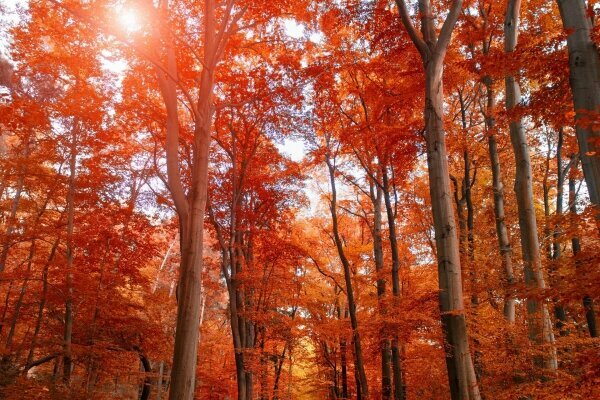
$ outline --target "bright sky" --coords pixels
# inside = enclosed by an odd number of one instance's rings
[[[26,7],[28,0],[1,0],[0,5],[0,54],[7,55],[9,44],[8,29],[19,21],[19,16],[17,12],[17,7]],[[294,139],[285,139],[283,143],[277,146],[281,152],[295,161],[299,161],[304,158],[306,149],[301,141]],[[133,32],[140,28],[140,23],[134,10],[120,10],[119,15],[119,21],[127,31]],[[305,27],[291,19],[284,19],[284,25],[285,31],[288,36],[295,39],[299,39],[304,35]],[[109,57],[111,53],[103,54],[103,66],[108,70],[117,74],[121,74],[127,67],[126,61],[119,61],[109,60],[105,57]],[[320,40],[319,35],[312,35],[310,39],[316,43]]]
[[[18,22],[19,17],[16,12],[17,5],[25,5],[27,2],[27,0],[0,0],[0,53],[6,54],[8,46],[8,31],[12,25]]]

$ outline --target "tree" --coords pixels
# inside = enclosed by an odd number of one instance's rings
[[[521,238],[521,245],[524,268],[525,281],[528,286],[544,290],[545,286],[540,256],[537,223],[533,200],[532,176],[529,149],[522,120],[518,117],[512,117],[510,123],[510,136],[515,158],[516,175],[515,180],[515,190],[519,212],[519,223]],[[535,297],[529,297],[527,301],[527,310],[529,317],[529,336],[531,340],[539,344],[544,343],[552,346],[554,339],[551,322],[546,305],[542,303]],[[504,23],[505,31],[504,47],[507,53],[514,52],[517,43],[519,24],[520,0],[508,2]],[[506,108],[509,113],[513,111],[521,101],[520,88],[515,76],[508,74],[505,79],[506,93]],[[557,369],[556,354],[551,346],[550,355],[546,360],[546,366],[550,369]]]
[[[591,202],[596,205],[600,205],[600,161],[597,155],[598,138],[597,115],[600,104],[600,68],[597,47],[592,40],[592,23],[586,7],[586,0],[557,0],[564,29],[567,35],[567,43],[569,55],[569,74],[574,103],[577,136],[580,156]]]
[[[462,6],[462,0],[454,1],[438,35],[436,31],[434,16],[429,0],[419,0],[422,37],[415,29],[405,2],[401,0],[396,2],[404,27],[422,58],[425,75],[425,103],[424,116],[427,148],[430,192],[435,231],[440,292],[439,298],[442,315],[442,324],[448,346],[447,363],[448,375],[453,399],[479,399],[480,395],[469,348],[462,293],[461,268],[458,243],[451,197],[443,120],[444,113],[443,109],[444,99],[442,85],[442,75],[445,55]]]

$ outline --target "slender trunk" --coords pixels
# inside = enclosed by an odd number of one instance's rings
[[[32,363],[39,333],[41,329],[42,320],[48,292],[48,272],[50,265],[54,259],[60,242],[60,238],[57,238],[53,245],[49,256],[43,268],[42,275],[42,291],[35,326],[27,359],[27,365]]]
[[[358,326],[358,322],[352,280],[352,276],[349,262],[345,255],[344,246],[339,233],[337,210],[337,195],[335,179],[335,166],[328,153],[326,156],[326,163],[328,168],[331,188],[330,210],[332,219],[332,228],[335,242],[338,254],[343,267],[350,319],[352,328],[355,363],[357,370],[358,380],[363,398],[368,399],[369,395],[368,385],[364,367],[361,341]]]
[[[7,224],[5,232],[5,239],[0,252],[0,272],[3,272],[5,268],[9,250],[11,245],[11,236],[15,228],[16,216],[19,207],[24,183],[25,173],[25,163],[21,163],[19,167],[18,176],[15,189],[15,194],[11,203],[10,213],[7,219]],[[26,138],[27,142],[25,145],[24,154],[24,158],[27,159],[29,155],[29,138]]]
[[[191,182],[187,193],[184,187],[180,170],[179,145],[178,84],[175,80],[179,75],[176,56],[171,32],[167,29],[162,29],[169,17],[169,1],[160,2],[160,14],[165,23],[160,25],[155,35],[164,37],[165,49],[165,68],[156,68],[157,78],[166,111],[166,141],[165,145],[168,188],[172,197],[179,220],[180,251],[181,257],[177,290],[177,320],[169,396],[169,400],[190,400],[194,397],[199,330],[202,273],[203,269],[203,250],[204,218],[207,200],[209,151],[214,107],[213,103],[214,73],[220,54],[214,0],[206,0],[204,4],[203,26],[204,42],[203,68],[199,76],[197,102],[187,104],[194,117],[193,154],[190,166]]]
[[[468,124],[467,117],[467,110],[468,106],[463,95],[462,89],[458,91],[460,105],[461,119],[461,123],[464,134],[463,167],[464,173],[462,181],[462,195],[460,205],[457,201],[457,206],[461,206],[459,210],[460,240],[460,247],[464,254],[462,261],[464,260],[463,269],[468,272],[471,295],[471,305],[476,306],[479,304],[477,271],[475,270],[474,255],[474,212],[472,200],[472,187],[475,182],[475,178],[477,170],[475,168],[473,178],[471,178],[471,170],[472,160],[468,150],[467,141]],[[466,220],[462,208],[463,203],[466,210]],[[459,190],[457,187],[455,193]]]
[[[347,374],[347,347],[346,338],[340,339],[341,367],[342,391],[342,399],[349,399],[348,385]]]
[[[398,250],[398,246],[394,210],[391,201],[389,180],[386,167],[382,165],[382,172],[383,194],[388,224],[388,229],[392,262],[392,292],[394,299],[394,304],[398,305],[401,294],[401,286],[399,270],[400,268],[400,260]],[[394,396],[394,400],[403,400],[405,397],[406,389],[404,379],[403,379],[401,346],[397,332],[393,332],[393,336],[391,341]]]
[[[267,357],[265,353],[264,334],[259,343],[260,353],[260,373],[259,377],[260,385],[259,383],[260,389],[260,400],[268,400],[267,387]]]
[[[209,215],[216,232],[217,238],[221,247],[221,270],[226,283],[229,299],[228,305],[229,313],[230,327],[232,335],[236,373],[237,395],[239,400],[245,400],[247,397],[247,376],[244,364],[244,351],[246,347],[246,333],[245,320],[242,316],[244,304],[242,296],[242,290],[237,276],[241,271],[241,265],[238,258],[239,254],[236,248],[238,244],[235,226],[236,222],[236,209],[235,200],[231,202],[230,228],[230,236],[229,243],[226,243],[221,227],[217,221],[209,206]]]
[[[140,361],[144,374],[144,379],[141,385],[140,395],[139,396],[139,400],[149,400],[151,392],[151,379],[149,375],[152,371],[151,364],[148,358],[144,355],[140,353],[139,355]]]
[[[589,333],[590,333],[590,337],[594,338],[598,337],[598,332],[593,300],[589,295],[585,294],[583,297],[583,306],[584,310]],[[575,178],[571,176],[569,179],[569,203],[570,205],[569,210],[573,218],[577,215],[577,195]],[[580,241],[577,236],[573,236],[571,240],[573,255],[575,257],[580,253],[581,249]],[[577,267],[577,260],[576,265]]]
[[[461,255],[461,262],[464,266],[463,271],[468,273],[470,290],[471,305],[476,307],[479,303],[477,280],[474,262],[474,239],[473,235],[474,221],[474,213],[472,201],[471,188],[474,181],[471,178],[471,159],[467,150],[463,150],[463,160],[464,174],[459,188],[458,180],[451,176],[454,186],[454,198],[456,206],[459,225],[459,247]],[[463,116],[463,129],[466,130],[466,116]],[[465,112],[461,94],[461,110],[464,114]]]
[[[380,312],[385,321],[387,311],[382,303],[386,295],[386,281],[383,276],[384,260],[382,234],[382,217],[381,210],[382,190],[380,186],[370,182],[370,196],[373,207],[373,214],[374,212],[372,233],[373,241],[373,251],[377,276],[377,293]],[[382,388],[381,397],[385,400],[391,398],[392,388],[392,384],[390,364],[391,358],[391,343],[387,336],[387,331],[384,325],[381,340],[381,360]]]
[[[35,249],[35,238],[31,242],[27,263],[26,274],[23,280],[17,301],[14,310],[11,324],[7,338],[6,343],[6,349],[10,352],[12,345],[12,339],[13,339],[24,298],[31,271]]]
[[[552,234],[552,259],[555,264],[554,269],[555,275],[559,275],[557,270],[559,265],[558,261],[561,257],[561,241],[562,229],[560,225],[560,218],[562,218],[563,210],[563,199],[565,175],[568,171],[563,170],[562,150],[564,138],[564,133],[563,128],[560,128],[558,134],[558,140],[556,153],[557,171],[557,183],[556,206],[556,211],[557,221]],[[568,334],[567,330],[563,329],[566,323],[566,311],[563,304],[557,299],[555,299],[554,313],[556,320],[556,326],[561,336],[564,336]],[[561,285],[558,282],[556,286]]]
[[[459,230],[459,247],[461,255],[461,260],[464,260],[464,255],[468,252],[466,251],[467,235],[467,222],[465,216],[465,212],[464,185],[459,188],[458,182],[456,178],[452,175],[451,179],[454,185],[454,199],[456,207]],[[461,194],[459,195],[459,190]]]
[[[157,381],[157,385],[156,400],[161,400],[162,396],[163,384],[164,362],[162,361],[161,361],[160,361]]]
[[[94,344],[98,319],[100,314],[99,301],[99,297],[103,290],[104,268],[105,270],[106,258],[108,257],[110,249],[110,238],[107,238],[104,253],[100,265],[99,281],[97,290],[96,291],[96,296],[93,314],[92,315],[92,319],[90,323],[90,332],[87,344],[91,349]],[[86,367],[85,394],[89,393],[94,381],[96,366],[95,356],[91,352]],[[126,231],[127,222],[124,229]],[[118,264],[118,262],[114,264]]]
[[[515,158],[516,173],[515,182],[515,190],[517,201],[521,239],[522,256],[524,265],[525,283],[530,288],[544,290],[545,286],[540,256],[537,224],[533,199],[533,190],[530,155],[524,127],[520,118],[514,118],[510,123],[510,136]],[[534,296],[528,296],[527,303],[529,338],[535,343],[549,345],[548,356],[543,359],[536,357],[536,362],[550,369],[556,369],[557,365],[551,321],[546,305]],[[514,51],[517,43],[519,20],[520,0],[509,0],[504,25],[505,34],[504,38],[505,52],[510,53]],[[508,74],[505,78],[506,94],[506,108],[509,112],[514,111],[521,101],[521,97],[519,85],[515,77]]]
[[[471,178],[471,158],[468,152],[465,149],[464,154],[464,167],[465,173],[464,178],[466,207],[467,213],[467,255],[466,259],[468,264],[468,268],[471,286],[471,304],[475,306],[479,305],[479,287],[478,283],[479,279],[476,268],[475,262],[474,225],[474,211],[472,199],[472,187],[475,181],[476,168],[475,170],[473,178]]]
[[[161,272],[167,264],[170,258],[171,252],[175,244],[177,239],[174,239],[169,246],[161,264],[157,272],[152,288],[152,293],[155,293],[158,287],[160,275]]]
[[[284,348],[280,357],[279,356],[276,362],[274,381],[273,390],[273,400],[279,400],[279,384],[281,376],[282,368],[285,360],[287,349],[290,343],[286,342],[284,345]],[[336,380],[334,378],[334,383]]]
[[[74,238],[75,190],[75,179],[77,156],[77,134],[79,129],[77,119],[74,120],[71,135],[69,166],[69,174],[66,203],[67,220],[66,255],[66,295],[64,325],[63,360],[63,381],[67,386],[70,385],[72,366],[72,343],[73,317],[73,268],[75,252]]]
[[[502,176],[496,136],[494,132],[495,125],[494,112],[495,104],[491,78],[487,75],[484,79],[486,87],[487,100],[485,121],[488,132],[488,147],[492,173],[492,180],[494,207],[494,211],[499,250],[501,257],[504,274],[504,282],[505,292],[503,312],[506,319],[511,323],[515,323],[515,300],[512,290],[515,283],[515,279],[512,261],[512,249],[505,220],[505,210],[504,187]]]
[[[576,113],[576,130],[579,147],[580,157],[587,187],[591,202],[598,207],[600,203],[600,148],[598,142],[600,131],[597,124],[592,123],[597,120],[600,109],[600,65],[597,48],[590,36],[592,25],[584,0],[557,0],[564,28],[567,33],[567,45],[569,54],[570,76],[570,83],[573,95],[574,108]]]

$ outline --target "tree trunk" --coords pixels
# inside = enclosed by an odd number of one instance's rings
[[[194,134],[193,153],[191,167],[191,183],[189,193],[185,193],[180,173],[179,150],[179,124],[177,98],[177,84],[174,80],[178,75],[175,51],[171,42],[167,39],[166,64],[167,73],[157,67],[157,76],[167,114],[166,152],[168,187],[174,202],[179,219],[180,247],[181,257],[177,290],[177,320],[169,396],[169,400],[192,400],[194,395],[201,301],[201,287],[203,264],[203,226],[207,198],[208,176],[208,154],[211,137],[212,118],[214,113],[212,101],[214,82],[214,68],[218,59],[216,38],[215,5],[213,1],[205,1],[204,25],[205,33],[204,65],[200,77],[198,103],[189,105],[194,108]],[[161,10],[166,18],[168,17],[168,1],[163,1]],[[172,33],[166,32],[164,36],[170,38]]]
[[[347,374],[347,346],[345,338],[340,338],[340,345],[341,361],[340,359],[341,367],[342,393],[342,399],[349,399],[348,383]]]
[[[161,361],[160,361],[157,381],[157,385],[156,400],[161,400],[162,396],[163,384],[164,362],[162,361]]]
[[[522,254],[524,266],[525,282],[528,287],[536,289],[544,289],[545,285],[540,257],[537,224],[533,199],[533,189],[530,156],[524,127],[521,118],[513,118],[510,124],[510,136],[515,158],[516,173],[515,182],[515,190],[518,209]],[[550,345],[549,354],[543,361],[536,357],[536,362],[550,369],[556,369],[557,365],[555,350],[553,346],[554,340],[551,321],[546,305],[533,296],[528,296],[527,303],[529,338],[536,343]],[[514,51],[517,43],[519,19],[520,0],[510,0],[507,7],[506,16],[504,24],[504,36],[505,52],[510,53]],[[519,85],[515,77],[508,74],[505,78],[506,94],[506,108],[509,113],[522,102]]]
[[[275,372],[273,388],[273,400],[279,400],[279,384],[281,376],[282,368],[285,360],[286,354],[289,344],[287,341],[284,345],[284,348],[280,357],[277,359],[275,367]],[[338,379],[334,379],[334,383],[335,381]]]
[[[4,271],[11,243],[11,236],[14,231],[17,211],[18,211],[22,193],[25,175],[25,163],[22,163],[19,167],[18,177],[16,183],[15,194],[11,203],[10,213],[7,219],[7,226],[5,232],[5,239],[0,252],[0,272]],[[26,138],[27,142],[25,145],[24,154],[24,158],[27,159],[29,155],[29,138]]]
[[[460,257],[450,186],[448,162],[443,121],[444,114],[443,109],[444,98],[442,81],[444,60],[455,25],[462,8],[462,0],[453,1],[438,35],[430,0],[419,0],[419,12],[422,32],[418,32],[413,25],[405,0],[396,0],[403,25],[422,58],[425,74],[425,99],[424,116],[429,177],[429,185],[436,242],[439,284],[439,302],[445,343],[449,349],[446,353],[446,362],[451,396],[452,400],[480,400],[481,398],[470,352],[464,311]]]
[[[446,361],[452,399],[481,399],[469,347],[464,310],[459,249],[453,209],[448,170],[448,161],[443,124],[442,66],[438,63],[430,62],[426,64],[426,98],[425,117],[430,193],[435,231],[439,281],[439,300],[445,339],[449,349],[446,354]]]
[[[227,243],[223,234],[223,229],[215,218],[210,204],[208,208],[210,219],[214,227],[221,250],[221,270],[226,283],[229,298],[228,307],[236,370],[237,396],[238,400],[245,400],[251,398],[252,386],[251,373],[247,371],[245,364],[245,349],[248,348],[249,341],[248,323],[244,316],[245,300],[244,291],[240,284],[238,276],[242,271],[241,259],[243,256],[240,251],[242,243],[238,232],[240,228],[237,224],[237,212],[241,198],[238,194],[235,183],[232,192],[232,200],[230,204],[230,211],[229,242]],[[236,175],[234,162],[233,172],[234,180]]]
[[[343,267],[349,313],[352,327],[355,362],[358,378],[361,390],[362,398],[369,399],[369,394],[368,385],[364,367],[361,342],[358,326],[358,321],[356,311],[356,305],[354,296],[350,264],[345,254],[343,244],[339,233],[337,213],[337,196],[335,180],[335,166],[328,153],[326,156],[326,163],[328,168],[331,188],[330,210],[332,219],[332,226],[334,238],[339,257]]]
[[[374,211],[372,235],[373,239],[373,249],[377,278],[377,294],[380,305],[380,312],[385,319],[387,312],[381,303],[385,297],[386,293],[386,281],[383,276],[384,260],[382,234],[382,221],[381,208],[382,190],[379,185],[370,182],[370,192],[371,202],[373,203]],[[382,382],[382,391],[381,398],[384,400],[390,399],[392,390],[391,382],[392,384],[390,365],[390,357],[391,343],[387,336],[387,332],[384,326],[384,331],[381,340],[381,360]]]
[[[492,183],[493,191],[494,211],[498,244],[503,266],[505,283],[505,294],[503,311],[505,317],[510,323],[514,323],[515,319],[515,299],[511,289],[515,283],[514,272],[512,262],[512,249],[505,220],[505,214],[504,185],[502,179],[500,160],[498,150],[496,136],[493,130],[495,126],[494,112],[495,104],[491,78],[486,76],[484,80],[486,87],[486,93],[487,99],[485,123],[488,131],[488,147],[492,173]]]
[[[27,285],[30,277],[34,254],[35,254],[35,239],[32,239],[31,243],[27,262],[26,275],[23,280],[17,301],[15,305],[11,324],[7,338],[6,343],[6,349],[10,352],[12,345],[12,339],[13,339],[24,298],[26,291]]]
[[[598,141],[600,134],[596,124],[596,128],[592,128],[592,122],[598,120],[598,113],[600,109],[600,65],[597,48],[590,36],[592,25],[584,0],[557,0],[564,28],[568,34],[567,43],[569,54],[570,76],[570,83],[573,95],[574,107],[576,114],[576,130],[583,170],[591,202],[597,206],[600,205],[600,155],[600,148]]]
[[[41,329],[41,325],[42,323],[44,310],[48,292],[48,272],[50,265],[54,259],[56,252],[60,242],[60,238],[57,238],[53,245],[49,256],[44,266],[42,273],[42,292],[37,314],[36,323],[28,355],[26,364],[29,365],[33,362],[33,359],[38,336]]]
[[[148,375],[152,373],[151,363],[145,355],[139,353],[140,362],[144,373],[144,379],[141,385],[140,391],[139,400],[149,400],[151,392],[151,379]]]
[[[488,140],[488,150],[492,173],[492,183],[493,191],[494,211],[499,249],[504,273],[504,303],[503,312],[506,319],[511,324],[515,322],[515,301],[512,289],[515,283],[514,272],[512,262],[512,249],[505,220],[504,191],[504,186],[502,178],[500,162],[495,131],[496,122],[495,117],[495,94],[493,88],[493,82],[491,76],[487,75],[482,79],[486,89],[485,122],[485,126]],[[490,39],[484,38],[483,43],[483,54],[488,56],[492,37],[490,33]],[[482,9],[482,16],[484,19],[484,28],[487,29],[490,8],[489,10]]]
[[[562,218],[563,210],[563,197],[565,180],[565,176],[568,172],[569,165],[564,171],[563,169],[562,150],[564,138],[564,133],[563,128],[560,128],[558,134],[558,140],[556,153],[557,173],[556,215],[559,219],[554,227],[552,237],[552,259],[557,266],[561,255],[561,243],[560,243],[562,231],[560,224],[560,218]],[[561,336],[567,335],[568,331],[563,328],[566,323],[566,311],[564,306],[559,299],[556,299],[554,307],[554,313],[556,320],[556,326]],[[554,272],[558,274],[557,267],[554,267]],[[556,286],[561,285],[558,282]]]
[[[585,294],[583,297],[583,306],[584,310],[589,333],[590,333],[590,337],[594,338],[598,337],[598,331],[596,322],[596,318],[593,299],[589,295]],[[570,207],[569,206],[570,213],[574,218],[577,214],[577,207],[576,203],[577,199],[576,183],[575,178],[571,177],[569,179],[569,201]],[[573,236],[571,240],[573,255],[575,258],[581,250],[580,242],[578,236]],[[576,265],[577,267],[577,260]]]
[[[398,305],[401,294],[401,285],[399,272],[400,264],[394,210],[391,202],[389,181],[386,166],[382,166],[382,173],[383,193],[386,211],[391,254],[392,258],[392,292],[394,299],[394,305]],[[401,351],[401,347],[397,332],[393,332],[392,343],[391,341],[394,394],[394,400],[404,400],[406,390],[403,375],[401,360],[402,356]]]
[[[71,347],[73,324],[73,269],[75,248],[74,241],[74,220],[75,206],[74,202],[75,190],[75,180],[77,156],[77,135],[79,128],[78,126],[79,122],[75,119],[72,126],[69,165],[69,174],[66,203],[67,220],[66,255],[66,295],[64,325],[63,360],[63,382],[68,386],[70,382],[72,367],[72,345]]]

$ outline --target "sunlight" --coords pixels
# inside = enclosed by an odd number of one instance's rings
[[[121,10],[119,14],[119,22],[122,27],[128,32],[133,32],[138,31],[141,27],[141,23],[140,18],[136,11],[137,10],[127,8]]]

